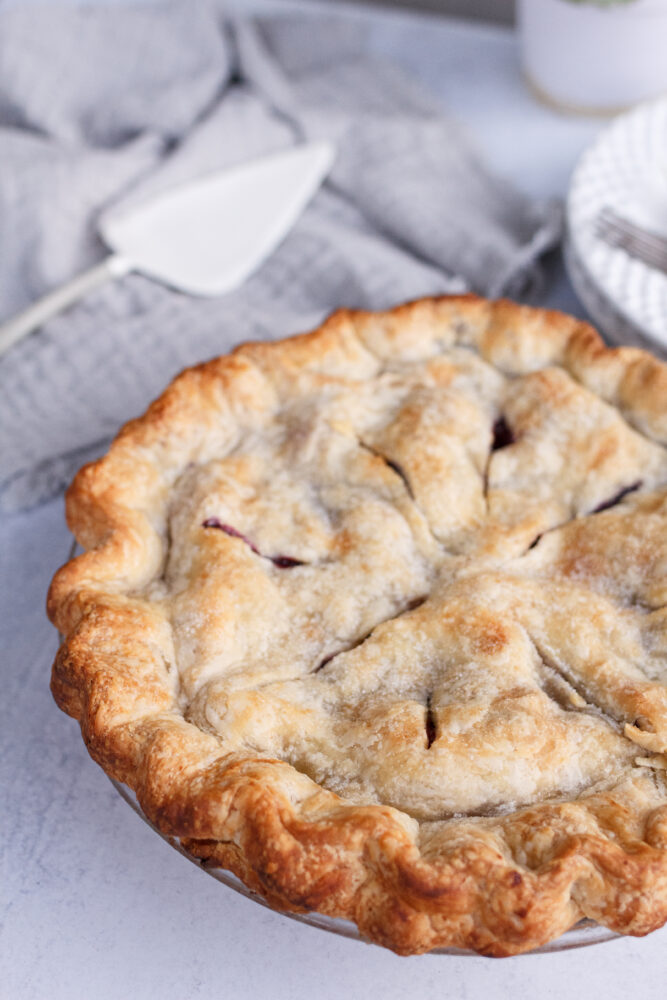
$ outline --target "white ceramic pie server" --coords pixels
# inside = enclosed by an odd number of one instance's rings
[[[101,284],[136,270],[179,290],[198,296],[218,296],[240,285],[281,242],[327,174],[334,159],[334,146],[324,141],[306,144],[197,179],[127,210],[110,210],[98,219],[98,232],[112,252],[104,261],[51,292],[0,327],[0,353]]]

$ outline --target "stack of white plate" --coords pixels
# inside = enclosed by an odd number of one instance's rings
[[[582,157],[574,173],[567,202],[566,260],[570,277],[577,293],[595,323],[610,342],[635,344],[667,359],[667,275],[628,255],[624,250],[610,246],[596,234],[596,221],[603,208],[609,208],[649,229],[667,236],[667,96],[640,106],[616,119],[602,131]]]

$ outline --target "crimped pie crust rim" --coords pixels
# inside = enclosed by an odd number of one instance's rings
[[[654,810],[641,834],[628,839],[598,824],[595,832],[572,838],[536,872],[519,865],[501,838],[489,836],[483,822],[444,858],[424,860],[414,838],[414,826],[390,806],[349,806],[328,792],[313,793],[308,780],[284,762],[222,755],[216,741],[174,714],[172,680],[159,655],[149,655],[143,638],[156,626],[145,607],[129,596],[157,574],[163,548],[154,520],[165,493],[159,454],[166,437],[187,441],[220,405],[245,413],[255,405],[257,380],[266,383],[261,361],[277,353],[292,373],[320,358],[355,349],[355,341],[370,350],[366,330],[381,330],[382,350],[402,349],[434,315],[442,322],[466,324],[479,330],[477,347],[509,360],[513,350],[537,354],[537,365],[557,364],[622,411],[629,423],[664,442],[667,367],[640,350],[606,348],[593,328],[563,314],[465,296],[416,301],[382,314],[340,311],[314,332],[270,345],[243,345],[231,355],[183,372],[141,418],[125,426],[106,458],[80,471],[67,494],[68,524],[88,552],[65,565],[54,578],[48,600],[49,616],[66,637],[54,665],[52,689],[59,706],[79,720],[88,750],[110,776],[131,786],[148,818],[169,835],[179,837],[187,851],[229,869],[278,909],[312,909],[355,920],[364,936],[406,955],[445,945],[496,955],[519,953],[553,939],[586,914],[623,933],[646,934],[667,920],[667,806]],[[558,827],[561,806],[545,803],[513,814],[530,826],[545,818]],[[105,639],[111,626],[139,665],[131,671]]]
[[[109,777],[109,781],[119,795],[136,815],[155,833],[175,850],[198,868],[223,885],[247,899],[275,912],[274,908],[259,894],[249,889],[228,870],[213,866],[186,851],[178,840],[160,831],[144,814],[130,790],[124,785]],[[546,954],[583,948],[596,944],[603,944],[617,939],[619,935],[611,930],[588,919],[583,919],[561,937],[545,944],[531,954]],[[315,911],[299,912],[283,911],[283,915],[299,923],[363,944],[372,946],[373,942],[361,936],[356,926],[348,920],[333,918]],[[466,949],[439,947],[424,953],[428,955],[442,956],[476,957],[476,953]]]

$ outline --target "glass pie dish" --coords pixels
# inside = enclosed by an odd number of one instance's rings
[[[131,790],[116,780],[109,778],[116,791],[144,823],[173,848],[204,872],[226,887],[273,912],[278,912],[259,895],[246,887],[243,882],[231,872],[221,868],[214,868],[187,852],[176,838],[164,834],[145,815]],[[556,953],[603,943],[622,936],[590,920],[582,920],[559,938],[539,948],[523,954],[530,955]],[[314,928],[369,945],[374,944],[362,936],[353,922],[315,912],[300,913],[283,911],[280,915]],[[456,948],[436,948],[425,954],[479,957],[475,952]]]

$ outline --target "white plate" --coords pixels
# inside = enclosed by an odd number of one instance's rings
[[[606,207],[667,234],[667,97],[641,105],[616,119],[602,131],[582,157],[574,172],[567,201],[567,259],[571,278],[593,318],[612,341],[638,343],[664,355],[667,351],[667,276],[631,257],[622,249],[612,247],[595,235],[595,222],[601,210]]]

